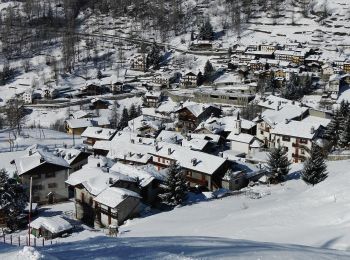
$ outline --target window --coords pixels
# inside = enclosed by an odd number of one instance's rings
[[[158,158],[158,162],[162,161],[161,160],[159,156]]]
[[[288,147],[284,147],[284,151],[287,152],[288,152]]]
[[[32,188],[34,191],[41,190],[43,189],[43,186],[41,185],[33,185]]]
[[[308,142],[308,140],[306,139],[300,139],[300,143],[305,144],[309,143]]]
[[[54,178],[55,176],[55,172],[50,172],[52,173],[46,173],[45,176],[47,178]]]
[[[163,163],[165,163],[165,159],[163,157]]]
[[[303,149],[301,149],[301,154],[304,155],[305,154],[305,150]]]
[[[260,131],[260,134],[263,135],[265,133],[262,131]]]
[[[40,179],[41,178],[41,174],[39,173],[34,174],[32,175],[33,179]]]
[[[290,137],[286,136],[284,136],[283,135],[282,140],[288,142],[290,141]]]
[[[49,183],[48,186],[48,188],[57,188],[57,183]]]

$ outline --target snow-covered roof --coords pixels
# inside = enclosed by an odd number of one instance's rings
[[[305,118],[300,122],[304,122],[308,124],[312,124],[316,127],[318,127],[320,125],[324,126],[322,127],[327,127],[328,125],[331,121],[331,119],[323,118],[315,116],[309,116]]]
[[[72,119],[66,120],[66,124],[71,128],[73,129],[78,128],[85,128],[91,126],[104,126],[109,125],[110,122],[108,118],[106,117],[95,117],[93,118],[88,118]]]
[[[204,139],[193,139],[191,138],[190,140],[186,139],[183,139],[182,142],[182,146],[185,147],[189,147],[190,149],[199,151],[203,151],[206,146],[208,145],[209,141],[208,141]]]
[[[101,140],[110,140],[114,135],[117,131],[118,130],[108,128],[96,127],[89,126],[91,127],[87,127],[83,133],[82,132],[81,137],[85,137],[98,139]]]
[[[192,133],[190,136],[195,139],[200,139],[207,140],[213,143],[218,143],[220,140],[221,136],[216,134],[196,134]]]
[[[161,142],[152,150],[151,154],[162,157],[177,161],[180,166],[191,170],[204,173],[208,175],[211,175],[217,171],[226,161],[226,160],[220,157],[205,153],[197,151],[192,150],[186,147],[179,146],[179,145]]]
[[[108,172],[106,167],[103,168],[103,162],[99,159],[94,158],[90,156],[88,164],[83,166],[83,168],[71,174],[66,182],[68,184],[72,186],[80,185],[80,184],[84,186],[88,192],[95,196],[97,195],[107,188],[111,186],[116,182],[120,180],[131,182],[136,182],[135,179],[119,172],[114,172],[110,170]],[[97,165],[100,164],[100,166]]]
[[[234,134],[234,132],[231,132],[227,138],[227,140],[238,142],[250,144],[256,138],[253,135],[247,134],[246,133]]]
[[[151,170],[147,167],[142,168],[129,165],[118,162],[111,167],[110,171],[114,173],[120,173],[131,178],[135,180],[139,180],[140,183],[139,183],[141,187],[144,187],[148,185],[151,181],[155,179],[163,181],[166,177],[164,175],[157,171],[153,171]]]
[[[163,102],[157,107],[159,108],[156,108],[156,111],[160,113],[164,113],[169,114],[175,112],[178,106],[178,103],[175,102],[171,100]]]
[[[320,125],[321,124],[308,123],[300,121],[291,121],[287,123],[280,123],[276,125],[274,129],[272,129],[271,133],[274,134],[279,135],[290,136],[308,139],[313,139],[317,134],[317,130],[319,129]]]
[[[109,187],[100,193],[100,194],[93,200],[103,205],[107,206],[111,208],[115,208],[128,197],[141,198],[140,195],[135,192],[126,189],[114,187]]]
[[[109,151],[107,157],[113,159],[125,160],[145,164],[148,162],[151,157],[148,153],[155,147],[152,145],[142,143],[144,138],[139,137],[135,139],[119,138],[111,141],[107,150]]]
[[[176,143],[181,142],[184,138],[184,137],[181,133],[174,131],[172,131],[162,130],[158,136],[157,136],[156,140],[160,142]]]
[[[258,105],[262,107],[274,110],[277,110],[279,106],[281,108],[287,104],[291,104],[300,105],[300,103],[283,98],[272,95],[270,95],[260,100],[259,99]]]
[[[73,228],[71,224],[60,216],[55,216],[51,217],[39,217],[30,223],[31,228],[38,229],[43,228],[54,234],[60,233],[66,231],[67,231]]]
[[[65,160],[66,160],[69,165],[74,162],[74,161],[80,154],[84,153],[84,152],[78,149],[72,148],[58,148],[60,149],[56,149],[53,153],[61,157]],[[87,152],[86,154],[88,155]]]
[[[206,121],[201,123],[195,130],[206,129],[209,131],[213,134],[217,134],[223,131],[230,132],[235,130],[236,128],[237,115],[233,115],[235,116],[228,116],[220,118],[216,117],[211,117],[206,120]],[[242,129],[249,130],[253,128],[256,124],[256,123],[251,121],[240,118],[241,122],[241,127]]]
[[[39,166],[47,163],[50,164],[59,166],[63,168],[68,168],[70,167],[68,163],[65,159],[58,155],[56,155],[52,152],[48,151],[48,149],[44,146],[38,145],[34,145],[28,148],[27,147],[28,154],[25,155],[19,158],[16,158],[15,161],[16,167],[19,175],[25,174],[29,171],[34,169]]]
[[[303,115],[308,111],[308,107],[303,107],[296,105],[291,105],[287,104],[281,109],[276,111],[272,110],[265,110],[262,114],[260,118],[271,126],[273,126],[279,123],[294,119]],[[256,120],[259,121],[259,119]]]
[[[185,108],[189,110],[195,117],[198,117],[209,108],[212,107],[218,108],[216,106],[209,104],[202,104],[193,102],[184,103],[184,104],[178,108],[176,112],[177,112]]]
[[[238,83],[243,83],[241,77],[239,75],[230,73],[226,73],[222,75],[214,81],[214,84],[220,84],[231,83],[235,83],[240,84]]]

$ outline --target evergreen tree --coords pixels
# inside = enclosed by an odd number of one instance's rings
[[[99,80],[102,79],[103,76],[101,70],[97,70],[96,76],[98,80],[99,78]]]
[[[8,228],[9,228],[13,231],[18,229],[19,222],[18,217],[24,210],[27,204],[27,199],[23,187],[14,179],[10,178],[5,170],[1,168],[0,173],[0,208],[2,209],[2,213],[5,218],[6,223]]]
[[[333,146],[334,146],[338,145],[340,137],[341,127],[341,123],[343,119],[343,118],[339,110],[337,110],[333,118],[329,124],[328,125],[324,133],[323,137],[329,141],[330,141]]]
[[[154,69],[159,69],[160,64],[162,60],[161,50],[157,44],[155,42],[152,47],[150,52],[147,57],[147,67],[153,66]]]
[[[126,107],[123,108],[123,109],[121,118],[119,124],[119,129],[122,129],[128,126],[129,116],[129,115],[128,111]]]
[[[142,109],[141,105],[138,105],[137,110],[137,116],[141,116],[142,114]]]
[[[204,82],[204,77],[201,71],[197,74],[197,86],[201,86]]]
[[[209,82],[211,79],[213,75],[214,69],[210,61],[208,59],[207,61],[204,68],[204,73],[203,78],[204,76],[204,81]]]
[[[214,33],[213,28],[210,22],[209,18],[208,18],[201,27],[199,33],[199,39],[204,40],[213,40],[214,38]]]
[[[350,143],[350,115],[348,115],[346,119],[343,123],[340,131],[339,138],[339,142],[340,146],[344,148],[348,148]]]
[[[134,104],[132,104],[129,111],[129,120],[131,120],[137,117],[138,115],[136,108]]]
[[[314,185],[326,179],[328,175],[327,170],[327,166],[321,152],[320,148],[314,145],[313,146],[311,150],[310,158],[307,159],[304,165],[304,168],[302,172],[302,178],[305,182],[309,184]]]
[[[160,197],[163,202],[168,205],[175,206],[184,203],[187,197],[188,187],[186,182],[187,182],[185,177],[184,172],[178,165],[174,164],[172,164],[169,168],[167,178],[165,182],[164,192],[160,193]]]
[[[117,102],[118,101],[114,101],[111,111],[111,116],[110,120],[111,126],[113,129],[117,129],[118,127],[119,122],[118,107],[119,106]]]
[[[283,147],[279,146],[279,147],[272,150],[270,152],[268,155],[268,162],[267,160],[268,167],[267,165],[268,170],[272,175],[271,180],[274,182],[280,182],[284,180],[284,176],[285,176],[289,173],[291,162],[288,160],[287,153]]]
[[[348,117],[350,111],[349,102],[344,100],[342,100],[340,104],[339,111],[341,117],[346,118]]]

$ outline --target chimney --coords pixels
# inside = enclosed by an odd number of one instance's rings
[[[171,155],[172,151],[171,148],[168,148],[168,155]]]
[[[237,119],[235,122],[235,129],[234,134],[237,135],[241,134],[241,129],[242,121],[241,121],[239,113],[238,112]]]
[[[109,184],[114,184],[114,182],[113,178],[110,177],[109,180]]]
[[[29,149],[29,156],[31,156],[33,154],[31,149],[30,151]]]
[[[187,141],[190,141],[191,139],[191,135],[189,133],[187,136]]]
[[[290,121],[290,119],[285,119],[285,124],[288,124]]]
[[[142,138],[139,138],[139,143],[142,143]]]
[[[315,127],[312,126],[310,130],[310,133],[313,134],[315,133]]]
[[[223,152],[219,152],[218,154],[220,158],[221,156],[223,159]]]
[[[71,161],[72,156],[71,153],[68,153],[67,157],[69,161],[70,159]]]
[[[197,162],[197,160],[198,159],[195,158],[191,159],[191,162],[193,166],[196,166]]]
[[[97,165],[97,167],[100,167],[100,162],[98,162]]]
[[[135,140],[133,139],[131,139],[131,143],[134,144],[135,142]]]

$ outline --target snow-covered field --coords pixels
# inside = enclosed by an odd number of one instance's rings
[[[38,252],[33,252],[26,249],[19,254],[19,248],[11,248],[0,245],[0,259],[15,259],[31,253],[36,254],[45,259],[97,259],[121,259],[130,258],[155,259],[159,258],[172,259],[221,258],[240,259],[350,259],[350,237],[350,206],[349,173],[346,169],[350,167],[349,161],[328,162],[329,177],[323,182],[315,186],[307,186],[302,180],[298,179],[297,173],[302,165],[294,165],[289,181],[281,185],[266,186],[262,185],[253,187],[252,191],[261,195],[261,199],[253,199],[248,195],[233,196],[215,200],[201,201],[182,207],[178,207],[173,210],[131,220],[120,228],[120,236],[116,238],[107,238],[103,232],[94,232],[88,229],[78,232],[67,238],[60,239],[58,244],[51,247],[37,248]],[[73,203],[57,204],[44,211],[46,215],[59,214],[68,211],[74,211]],[[334,251],[329,249],[338,249]]]

